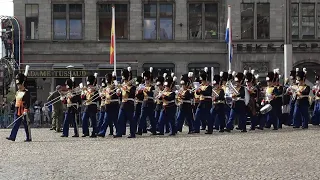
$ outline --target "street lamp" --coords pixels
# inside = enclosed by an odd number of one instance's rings
[[[70,72],[70,80],[72,77],[72,71],[74,68],[74,66],[70,65],[66,67]]]

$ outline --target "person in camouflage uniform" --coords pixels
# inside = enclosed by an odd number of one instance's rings
[[[61,132],[61,127],[63,116],[63,105],[59,97],[62,90],[62,88],[59,84],[56,88],[56,91],[49,96],[47,100],[48,100],[48,102],[58,98],[57,102],[53,104],[52,103],[53,108],[52,119],[52,128],[49,130],[55,130],[57,132]]]

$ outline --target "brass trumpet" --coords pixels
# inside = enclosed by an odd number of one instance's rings
[[[226,87],[230,90],[228,91],[232,91],[228,93],[233,94],[239,95],[238,94],[240,93],[238,91],[234,86],[231,81],[229,81],[226,83]]]

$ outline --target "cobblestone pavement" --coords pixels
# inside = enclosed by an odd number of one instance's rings
[[[16,142],[12,142],[5,139],[9,134],[10,130],[0,130],[0,154],[1,158],[0,165],[0,179],[20,180],[25,179],[39,180],[46,179],[55,179],[59,180],[66,179],[87,180],[102,179],[140,179],[148,179],[152,180],[163,179],[222,179],[235,180],[242,179],[246,180],[253,179],[296,179],[300,180],[313,179],[320,179],[320,127],[311,127],[307,130],[293,130],[290,126],[278,131],[267,130],[263,131],[258,130],[246,133],[235,132],[229,133],[215,133],[211,135],[202,134],[198,135],[186,135],[187,129],[175,137],[156,137],[147,135],[134,139],[123,138],[118,140],[110,137],[93,139],[89,138],[61,138],[59,133],[54,133],[46,129],[32,129],[33,143],[24,143],[24,131],[20,128]]]

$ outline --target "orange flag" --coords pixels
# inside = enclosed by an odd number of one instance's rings
[[[116,53],[115,50],[115,14],[114,7],[112,7],[112,19],[111,34],[110,49],[110,64],[114,64],[116,55],[114,54]]]

